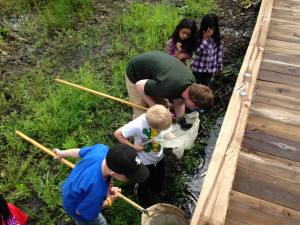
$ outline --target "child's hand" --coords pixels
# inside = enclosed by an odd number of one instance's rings
[[[204,39],[208,39],[213,35],[214,31],[212,28],[208,28],[207,31],[203,31],[203,37]]]
[[[61,159],[63,157],[62,152],[60,149],[56,148],[52,150],[56,155],[54,158],[55,159]]]
[[[144,151],[145,147],[145,146],[139,144],[135,144],[134,146],[135,150],[139,152]]]
[[[112,203],[118,196],[118,193],[121,193],[121,189],[117,187],[110,187],[109,190],[109,196],[107,196],[111,199]]]
[[[182,43],[178,42],[176,44],[176,48],[178,52],[181,52],[182,50]]]

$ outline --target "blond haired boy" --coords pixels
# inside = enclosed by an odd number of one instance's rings
[[[154,105],[148,109],[146,113],[141,115],[132,121],[115,131],[114,135],[118,140],[120,142],[128,145],[134,148],[138,153],[138,155],[144,165],[146,165],[150,171],[150,177],[144,182],[138,185],[137,194],[140,201],[144,206],[148,206],[153,204],[153,198],[150,192],[159,193],[161,190],[164,177],[165,165],[163,159],[164,155],[163,153],[163,149],[158,142],[153,141],[154,138],[159,135],[159,132],[167,129],[171,126],[172,122],[171,115],[167,108],[162,105]],[[130,138],[134,138],[134,142],[132,144],[129,140]]]

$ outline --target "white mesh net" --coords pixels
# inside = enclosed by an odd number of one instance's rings
[[[147,208],[149,215],[145,214],[142,215],[142,218],[141,225],[189,225],[189,221],[186,215],[178,208],[172,205],[166,204],[164,204],[160,203],[162,204],[157,204]]]
[[[156,141],[165,148],[173,148],[173,153],[178,157],[176,158],[181,158],[183,155],[185,149],[191,149],[196,138],[198,134],[199,126],[200,123],[199,116],[198,112],[193,112],[185,115],[186,121],[188,124],[192,124],[191,128],[187,130],[182,130],[178,124],[172,124],[172,126],[168,129],[164,131],[158,136],[153,140]]]

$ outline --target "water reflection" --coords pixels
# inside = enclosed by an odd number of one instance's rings
[[[218,135],[223,121],[223,117],[219,118],[218,118],[216,123],[212,129],[210,133],[208,143],[205,149],[205,156],[202,164],[196,169],[195,173],[191,175],[187,175],[188,177],[188,182],[185,183],[188,187],[188,198],[185,204],[181,207],[187,215],[187,216],[191,217],[195,208],[196,204],[198,198],[207,172],[208,166],[212,156],[213,150],[214,150]]]

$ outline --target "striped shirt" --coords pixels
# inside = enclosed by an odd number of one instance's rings
[[[220,42],[219,50],[213,38],[206,39],[208,40],[203,39],[202,42],[198,48],[196,49],[195,54],[196,55],[192,62],[191,67],[193,72],[204,72],[213,73],[217,71],[219,71],[223,69],[223,46],[224,44],[222,39]]]

